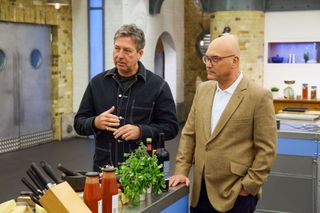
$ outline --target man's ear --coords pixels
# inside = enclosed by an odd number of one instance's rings
[[[233,59],[233,63],[237,65],[239,65],[240,61],[240,60],[239,56],[234,56]]]
[[[139,60],[140,60],[140,59],[143,55],[144,52],[142,48],[141,50],[138,51],[138,54],[139,58],[138,56]]]

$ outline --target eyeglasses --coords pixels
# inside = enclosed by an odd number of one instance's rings
[[[206,56],[206,55],[202,57],[202,59],[205,65],[206,64],[209,62],[212,64],[215,64],[219,62],[220,60],[231,57],[233,57],[236,55],[231,55],[222,57],[216,56]]]

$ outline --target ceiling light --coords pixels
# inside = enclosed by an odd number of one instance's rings
[[[63,6],[68,6],[69,4],[68,0],[48,0],[46,1],[47,3],[45,4],[50,5],[56,7],[54,8],[58,10],[59,9]]]

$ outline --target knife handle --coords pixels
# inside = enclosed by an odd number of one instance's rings
[[[34,161],[33,163],[32,161],[31,167],[32,169],[36,174],[39,178],[41,182],[45,185],[47,189],[51,188],[53,184],[50,181],[47,177],[41,170]]]
[[[30,190],[31,190],[34,195],[38,197],[36,198],[40,198],[41,195],[37,190],[27,179],[23,177],[21,180],[24,185]]]
[[[36,186],[37,188],[43,191],[45,190],[45,186],[43,185],[42,184],[37,178],[34,174],[31,169],[28,169],[26,172],[29,177]]]
[[[50,164],[45,161],[40,161],[40,164],[42,168],[45,172],[54,182],[58,184],[62,182],[63,181],[59,178],[57,176],[50,165]]]

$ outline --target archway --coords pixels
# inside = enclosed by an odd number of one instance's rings
[[[160,36],[157,42],[157,44],[155,50],[154,66],[155,74],[156,74],[165,79],[168,83],[171,89],[174,98],[176,101],[176,85],[177,81],[176,79],[177,73],[176,56],[176,52],[173,40],[171,36],[168,32],[163,32]]]

